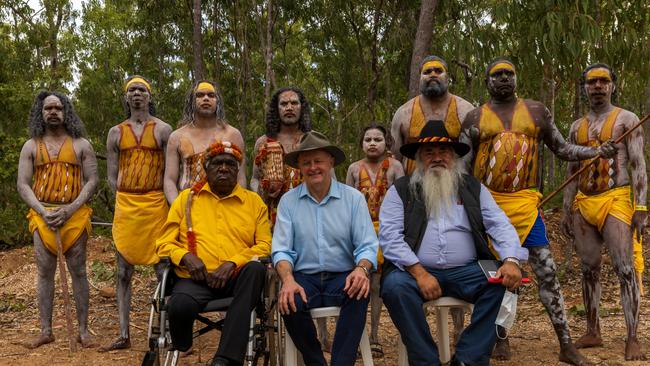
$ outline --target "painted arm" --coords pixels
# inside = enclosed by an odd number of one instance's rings
[[[157,137],[158,141],[160,141],[160,146],[165,152],[166,150],[169,138],[172,132],[172,129],[170,125],[166,123],[161,120],[158,120],[158,126],[161,126],[158,130]]]
[[[34,140],[30,139],[24,144],[20,154],[17,178],[17,190],[22,200],[31,208],[44,218],[45,222],[50,225],[46,217],[47,212],[42,204],[37,199],[31,187],[31,185],[34,169],[34,154],[36,147]]]
[[[563,213],[561,223],[561,232],[569,238],[574,238],[573,229],[573,214],[572,210],[573,202],[577,193],[579,178],[576,178],[567,184],[563,193]],[[579,162],[569,162],[567,166],[567,176],[573,175],[579,168]],[[576,120],[572,126],[569,136],[569,142],[573,144],[575,141],[575,136],[578,124]]]
[[[392,146],[391,150],[393,154],[394,158],[401,162],[403,158],[399,150],[402,145],[404,144],[404,140],[401,132],[402,122],[401,114],[402,108],[401,106],[396,112],[393,118],[391,125],[391,134],[394,140],[393,146]]]
[[[578,177],[567,184],[564,190],[563,205],[563,214],[561,224],[561,230],[563,234],[569,238],[574,238],[573,229],[573,203],[578,190]],[[579,163],[575,162],[569,162],[567,169],[567,176],[570,176],[576,172],[579,168]]]
[[[110,129],[108,133],[106,145],[107,151],[107,173],[108,183],[111,190],[115,193],[117,189],[117,184],[119,161],[119,155],[120,131],[119,126],[115,126]]]
[[[171,205],[179,194],[177,184],[179,178],[180,160],[180,154],[179,147],[180,139],[177,133],[171,133],[167,145],[165,156],[165,169],[163,187],[165,196],[169,204]]]
[[[242,136],[239,130],[232,128],[236,131],[233,135],[233,139],[232,143],[238,145],[243,153],[242,156],[242,162],[240,163],[240,167],[238,175],[238,183],[242,188],[247,188],[246,171],[246,163],[245,144]]]
[[[470,151],[462,159],[465,163],[467,168],[471,173],[473,165],[474,153],[477,149],[480,141],[480,131],[479,127],[480,113],[480,107],[469,112],[463,121],[461,131],[459,138],[459,141],[470,146]]]
[[[255,144],[253,152],[253,157],[252,176],[250,182],[250,190],[251,190],[261,195],[263,193],[259,190],[260,186],[260,180],[262,177],[262,173],[259,167],[255,163],[255,159],[259,152],[260,146],[262,145],[264,136],[258,138]]]
[[[81,143],[82,147],[81,151],[82,153],[82,167],[84,183],[83,187],[78,197],[70,204],[73,208],[73,212],[90,200],[96,189],[99,182],[99,178],[97,170],[97,164],[96,155],[89,141],[83,138]]]
[[[544,142],[555,155],[559,158],[566,161],[573,161],[589,159],[597,156],[601,154],[601,148],[589,147],[571,144],[566,141],[558,129],[549,110],[544,107],[543,115],[540,126]]]
[[[630,163],[632,186],[636,205],[647,206],[647,180],[646,165],[644,157],[644,151],[643,128],[639,127],[627,136],[627,151]],[[637,210],[633,214],[631,226],[633,235],[641,236],[647,223],[647,211]],[[626,130],[638,123],[638,119],[635,115],[626,126]]]
[[[348,168],[346,176],[346,184],[350,186],[355,188],[357,187],[356,183],[355,174],[357,163],[356,162],[352,164],[348,167]]]

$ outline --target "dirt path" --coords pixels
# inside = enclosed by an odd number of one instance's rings
[[[36,271],[31,247],[27,247],[0,253],[0,328],[4,332],[0,342],[0,365],[28,365],[41,366],[64,365],[104,365],[108,366],[139,365],[146,350],[146,330],[149,311],[149,298],[155,285],[153,272],[149,268],[139,267],[134,277],[131,333],[133,346],[130,350],[100,353],[93,349],[83,349],[74,354],[69,353],[63,316],[63,307],[58,284],[55,302],[54,323],[55,342],[31,351],[22,345],[38,335],[39,327],[35,295]],[[534,286],[529,286],[520,296],[518,318],[511,335],[511,343],[514,355],[513,360],[505,362],[494,361],[492,365],[565,365],[557,360],[558,343],[544,309],[537,299],[537,293]],[[114,253],[109,239],[102,237],[93,237],[89,244],[88,272],[91,283],[90,329],[96,340],[103,344],[114,339],[118,335],[117,314],[115,299],[100,296],[100,289],[113,285],[110,277],[115,271]],[[625,362],[623,355],[626,333],[619,298],[618,282],[607,262],[603,269],[603,300],[601,305],[602,329],[605,347],[585,350],[586,356],[598,365],[618,365],[633,366],[650,364],[646,362]],[[573,338],[579,337],[585,328],[577,261],[573,260],[574,273],[561,276]],[[384,347],[385,357],[374,359],[375,365],[396,365],[398,334],[384,308],[380,328],[380,338]],[[218,333],[212,332],[203,336],[195,344],[195,353],[182,361],[182,365],[205,365],[210,358],[218,341]],[[646,351],[650,350],[650,298],[644,297],[641,306],[641,320],[638,333],[642,346]],[[548,220],[550,237],[557,262],[562,263],[561,247],[566,241],[558,233],[559,214],[550,214]]]

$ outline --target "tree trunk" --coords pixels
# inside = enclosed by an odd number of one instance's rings
[[[206,75],[205,66],[203,59],[203,47],[201,29],[202,21],[201,4],[201,0],[193,0],[192,14],[193,32],[193,71],[194,81],[204,79]]]
[[[42,1],[45,8],[48,28],[48,47],[50,55],[50,73],[49,90],[55,90],[62,88],[59,72],[58,35],[64,18],[65,6],[65,2],[61,0],[57,1]],[[69,14],[65,14],[66,19]]]
[[[220,43],[219,22],[223,21],[219,8],[219,0],[214,2],[212,25],[213,34],[215,51],[214,56],[214,69],[213,73],[215,81],[219,82],[220,80],[221,63],[220,54]]]
[[[432,39],[432,33],[434,13],[438,2],[438,0],[422,0],[417,31],[415,37],[412,56],[411,59],[409,85],[409,91],[408,95],[409,99],[417,95],[418,93],[419,76],[420,72],[419,67],[422,59],[427,55]]]
[[[264,53],[265,67],[264,101],[265,108],[267,107],[271,97],[272,90],[275,89],[275,77],[272,62],[273,64],[273,31],[275,20],[275,16],[273,11],[274,7],[272,0],[267,0],[267,6],[266,33],[264,37],[260,36],[260,41],[262,44],[262,49]],[[260,23],[260,35],[262,35],[262,28]],[[263,19],[262,14],[260,14],[260,19]]]

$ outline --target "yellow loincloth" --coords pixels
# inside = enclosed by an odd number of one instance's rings
[[[153,191],[141,194],[127,193],[118,191],[116,195],[115,213],[113,222],[112,235],[117,249],[127,262],[134,265],[148,265],[158,263],[159,259],[156,253],[155,243],[166,220],[169,207],[162,191]]]
[[[89,236],[92,230],[90,220],[92,213],[92,209],[85,204],[72,214],[72,215],[59,230],[61,234],[62,249],[64,253],[77,241],[84,231],[84,229]],[[49,251],[55,255],[57,254],[56,234],[46,224],[42,217],[31,208],[26,216],[29,222],[29,229],[32,234],[37,230],[44,245]],[[56,206],[47,207],[48,211],[57,207]]]
[[[508,217],[511,223],[515,228],[518,234],[520,240],[520,244],[524,243],[539,214],[538,205],[543,195],[534,189],[525,189],[514,192],[502,193],[489,190],[495,201]]]
[[[596,195],[588,195],[578,192],[575,198],[573,208],[579,210],[583,218],[590,224],[597,227],[601,233],[608,214],[631,226],[632,217],[634,213],[634,209],[630,198],[631,190],[629,186],[623,186],[606,191]],[[642,273],[644,270],[644,261],[642,253],[642,242],[633,236],[633,245],[634,265],[636,273]]]

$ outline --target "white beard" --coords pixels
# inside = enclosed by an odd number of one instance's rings
[[[458,200],[458,187],[465,169],[462,161],[456,160],[451,167],[446,169],[441,167],[431,168],[424,167],[421,162],[417,161],[417,168],[412,175],[410,183],[412,194],[414,192],[416,185],[421,184],[424,203],[428,216],[436,220],[443,217],[450,217]]]

